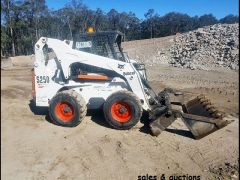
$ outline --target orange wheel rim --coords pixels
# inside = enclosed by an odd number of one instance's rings
[[[132,116],[132,112],[130,107],[128,103],[120,101],[118,102],[114,102],[116,103],[112,104],[111,108],[111,112],[112,116],[116,121],[121,122],[123,123],[128,121],[130,120]]]
[[[71,121],[74,116],[74,109],[72,105],[68,102],[63,101],[58,103],[57,104],[55,108],[55,111],[58,118],[65,122],[67,122]]]

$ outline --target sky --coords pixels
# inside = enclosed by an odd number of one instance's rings
[[[84,4],[91,9],[95,10],[98,8],[102,9],[106,14],[110,9],[115,9],[119,12],[131,12],[135,13],[138,18],[144,19],[144,14],[150,9],[154,9],[160,16],[164,15],[169,12],[176,12],[185,13],[191,16],[196,16],[194,15],[200,16],[204,14],[209,14],[211,13],[218,19],[222,18],[229,14],[239,15],[238,6],[239,8],[238,0],[82,0],[83,4]],[[56,10],[63,7],[72,0],[45,0],[50,10],[51,9]]]

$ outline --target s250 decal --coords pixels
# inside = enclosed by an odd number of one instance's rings
[[[37,83],[49,83],[49,76],[36,76]]]

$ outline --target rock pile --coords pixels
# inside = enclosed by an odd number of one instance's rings
[[[239,68],[239,24],[238,23],[234,24],[217,24],[210,26],[205,27],[180,35],[176,36],[174,40],[174,44],[169,49],[171,55],[169,63],[176,67],[188,68],[193,69],[202,69],[209,70],[215,67],[225,67],[231,69],[238,70]]]

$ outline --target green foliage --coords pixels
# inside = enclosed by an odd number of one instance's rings
[[[204,15],[200,17],[199,18],[199,23],[200,27],[205,26],[216,24],[218,21],[212,14],[206,14],[208,15]]]
[[[0,52],[4,53],[1,55],[5,55],[9,56],[9,52],[11,52],[11,38],[8,33],[6,29],[7,28],[1,25],[1,49],[2,51]]]
[[[219,20],[221,24],[222,23],[230,24],[234,23],[239,22],[239,17],[237,16],[235,16],[231,14],[229,15],[228,15],[223,18]]]
[[[154,9],[150,9],[144,14],[145,19],[141,20],[132,12],[119,12],[112,8],[107,14],[100,9],[94,10],[90,9],[79,0],[73,0],[62,8],[57,10],[49,10],[44,0],[1,0],[1,49],[2,55],[26,55],[34,53],[34,45],[41,36],[44,36],[61,39],[74,39],[80,33],[86,32],[88,26],[92,26],[95,31],[118,30],[124,33],[126,41],[148,38],[153,38],[166,36],[188,31],[201,27],[218,23],[234,23],[239,21],[239,16],[229,15],[219,20],[218,20],[211,14],[204,15],[200,17],[197,16],[191,17],[186,14],[171,12],[165,15],[161,16],[155,13]]]

